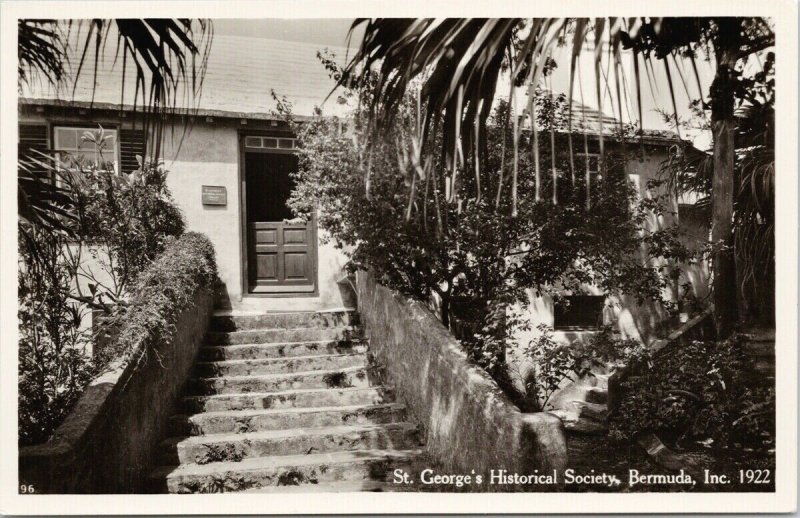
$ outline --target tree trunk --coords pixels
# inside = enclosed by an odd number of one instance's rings
[[[444,326],[449,329],[450,327],[450,300],[449,289],[448,292],[440,293],[441,301],[440,305],[441,321]]]
[[[736,291],[737,282],[733,234],[733,207],[735,192],[734,161],[735,152],[734,143],[734,131],[735,127],[734,110],[735,65],[737,58],[738,45],[721,45],[716,54],[717,62],[716,75],[711,87],[710,98],[712,109],[713,152],[714,170],[712,185],[712,226],[711,237],[713,248],[713,284],[714,320],[718,341],[727,338],[732,332],[738,318]]]

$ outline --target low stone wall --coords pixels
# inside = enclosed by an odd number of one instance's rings
[[[483,371],[469,364],[465,353],[452,335],[423,304],[400,295],[377,283],[371,272],[359,271],[357,277],[358,305],[361,318],[370,341],[370,350],[385,370],[385,376],[399,398],[405,402],[414,418],[425,428],[427,450],[432,459],[456,473],[489,473],[491,469],[527,474],[566,468],[567,455],[564,428],[560,419],[548,413],[522,413],[502,392],[495,382]]]
[[[166,434],[167,419],[174,410],[174,404],[194,362],[197,351],[202,342],[213,307],[213,296],[209,289],[201,288],[195,293],[193,303],[178,316],[176,327],[171,340],[163,341],[143,355],[138,350],[130,357],[134,360],[113,363],[105,374],[97,378],[88,386],[75,407],[47,443],[21,448],[19,452],[19,485],[32,485],[35,493],[130,493],[141,492],[150,469],[155,446]]]

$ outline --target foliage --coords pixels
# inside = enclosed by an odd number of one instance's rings
[[[765,56],[762,68],[751,74],[741,73],[735,93],[735,114],[737,126],[735,138],[736,154],[733,184],[735,192],[733,228],[738,275],[737,284],[745,317],[767,320],[774,319],[774,300],[775,222],[775,158],[774,153],[775,131],[775,115],[774,111],[775,91],[774,67],[775,55],[770,52]],[[698,197],[697,206],[706,210],[708,224],[711,224],[711,199],[714,170],[713,157],[705,153],[684,153],[677,150],[670,160],[664,163],[663,172],[671,188],[678,192],[690,192]],[[707,106],[698,100],[693,103],[696,112],[692,118],[681,123],[686,126],[708,124]]]
[[[521,380],[525,387],[524,402],[538,411],[545,409],[552,395],[562,388],[567,381],[575,381],[580,378],[593,375],[593,367],[610,368],[640,362],[646,355],[646,347],[636,340],[630,339],[622,339],[615,335],[611,327],[606,326],[596,332],[586,344],[568,343],[559,342],[553,338],[552,329],[545,325],[538,325],[538,335],[524,347],[522,360],[529,363],[534,370],[530,375]]]
[[[620,121],[627,100],[636,98],[640,125],[642,116],[640,65],[650,69],[658,59],[667,71],[673,111],[677,115],[671,62],[680,72],[674,76],[688,89],[681,67],[693,70],[698,88],[701,84],[695,61],[698,54],[733,47],[736,61],[743,61],[774,44],[774,32],[770,21],[762,18],[634,18],[578,18],[400,19],[394,18],[356,19],[351,30],[363,26],[364,34],[359,49],[340,77],[343,85],[370,77],[377,94],[368,101],[371,125],[378,131],[391,127],[395,112],[402,107],[407,90],[416,81],[421,83],[421,105],[426,114],[423,134],[435,141],[435,127],[442,123],[446,137],[441,142],[441,152],[457,160],[460,140],[465,163],[473,156],[480,158],[472,164],[482,163],[484,150],[472,144],[486,131],[486,121],[494,101],[501,74],[509,72],[518,86],[527,85],[531,94],[539,87],[553,65],[552,56],[556,47],[571,44],[569,106],[580,65],[579,54],[589,48],[588,39],[609,41],[609,53],[598,53],[594,72],[597,85],[607,84],[609,93],[613,90]],[[628,78],[622,65],[624,49],[631,51],[634,58],[634,77]],[[523,117],[533,117],[533,95],[529,95]],[[597,105],[602,107],[603,88],[595,88]],[[602,72],[607,67],[615,71],[607,77]],[[629,85],[636,88],[635,94],[628,91]],[[709,91],[709,99],[713,102],[714,92]],[[514,125],[515,132],[520,132],[520,125]]]
[[[651,70],[657,59],[664,68],[676,127],[679,132],[675,87],[678,82],[689,89],[682,70],[691,65],[699,94],[710,110],[715,139],[714,144],[715,221],[712,230],[715,275],[713,293],[717,333],[723,338],[730,334],[737,317],[736,283],[752,285],[757,268],[746,266],[737,272],[730,220],[733,216],[734,135],[726,128],[735,127],[734,96],[753,87],[740,79],[740,71],[749,63],[766,71],[759,56],[776,44],[773,21],[759,17],[720,17],[680,18],[636,17],[608,18],[398,19],[394,18],[356,19],[350,33],[363,24],[364,34],[358,51],[342,75],[341,84],[350,84],[371,76],[375,93],[368,103],[370,125],[376,138],[391,125],[411,84],[417,82],[421,92],[418,104],[425,117],[420,125],[419,162],[425,162],[424,154],[443,154],[445,162],[453,165],[450,181],[454,183],[459,165],[479,176],[486,155],[481,141],[487,130],[487,121],[502,72],[510,75],[509,97],[515,105],[516,86],[528,86],[526,108],[513,116],[513,169],[510,192],[512,216],[519,207],[517,166],[521,148],[519,140],[525,120],[535,121],[535,94],[551,66],[553,50],[571,40],[569,104],[571,110],[576,76],[580,85],[580,54],[589,48],[588,39],[607,42],[607,56],[596,47],[594,65],[595,101],[602,110],[605,84],[609,93],[614,85],[618,124],[622,126],[623,108],[635,96],[628,92],[628,84],[635,86],[639,127],[643,122],[640,67],[643,63],[652,90]],[[697,71],[696,57],[703,52],[708,60],[713,55],[716,74],[706,94]],[[757,236],[763,229],[746,233],[745,248],[760,255],[770,251]],[[599,142],[601,172],[607,173],[602,116],[595,127]],[[633,76],[629,82],[623,64],[623,49],[632,53]],[[570,117],[568,140],[571,177],[576,177]],[[538,202],[541,168],[538,158],[533,160]],[[552,185],[554,206],[558,199],[555,181]],[[438,128],[443,127],[443,138],[438,139]],[[552,175],[557,176],[555,164],[551,164]],[[532,123],[534,139],[538,132]],[[753,213],[744,216],[749,223]]]
[[[569,159],[562,150],[554,157],[544,148],[541,157],[557,164],[558,177],[541,180],[545,186],[558,183],[559,203],[554,205],[538,199],[529,156],[518,159],[519,196],[523,200],[515,216],[508,200],[499,194],[509,187],[512,165],[507,128],[502,125],[508,114],[508,104],[501,103],[493,115],[486,137],[487,162],[476,177],[462,172],[455,182],[448,179],[452,165],[431,158],[420,164],[416,158],[420,117],[410,93],[391,132],[380,143],[371,142],[369,159],[365,159],[368,127],[364,110],[356,110],[351,119],[318,118],[299,128],[299,169],[291,205],[297,214],[307,216],[317,210],[320,225],[350,254],[353,267],[368,266],[376,271],[390,287],[425,301],[434,293],[441,299],[442,318],[448,322],[450,302],[462,298],[481,310],[477,322],[495,306],[507,306],[526,299],[525,288],[544,293],[567,289],[580,291],[585,284],[594,284],[610,292],[621,290],[645,298],[657,298],[676,274],[663,264],[646,260],[652,258],[687,259],[686,252],[678,243],[674,228],[647,230],[645,222],[661,209],[658,193],[637,205],[637,193],[624,174],[610,174],[587,189],[584,179],[566,180]],[[368,85],[354,93],[359,100],[369,99],[372,93]],[[529,135],[523,135],[521,145],[530,146]]]
[[[128,305],[121,307],[103,323],[109,329],[115,330],[116,340],[107,350],[111,358],[123,358],[140,352],[139,360],[145,359],[149,351],[155,351],[158,344],[168,341],[171,337],[180,314],[190,307],[198,289],[211,289],[216,279],[216,261],[213,245],[204,234],[188,232],[177,238],[170,240],[163,253],[141,272],[131,290],[131,298]]]
[[[116,174],[113,163],[104,161],[103,154],[110,138],[101,126],[97,130],[85,131],[80,140],[93,144],[97,152],[95,161],[89,161],[83,156],[62,155],[57,159],[44,156],[36,160],[37,169],[45,171],[55,180],[49,186],[68,192],[74,218],[62,218],[60,228],[69,235],[73,243],[68,249],[69,261],[77,264],[74,299],[110,313],[112,305],[124,303],[128,288],[142,270],[163,250],[167,239],[182,234],[185,227],[183,216],[173,201],[166,183],[167,172],[162,161],[154,163],[137,156],[139,166],[138,170]],[[33,228],[22,219],[23,228]],[[83,285],[88,285],[89,293],[83,293]],[[55,227],[49,227],[47,231],[56,232]],[[94,261],[86,261],[87,254]],[[34,246],[30,253],[37,253]]]
[[[162,161],[153,163],[139,159],[139,169],[130,173],[116,174],[101,164],[88,164],[83,160],[73,160],[66,166],[70,173],[68,183],[75,196],[79,214],[79,234],[88,251],[111,280],[111,285],[104,285],[94,273],[81,270],[81,276],[89,279],[91,301],[103,307],[105,297],[113,303],[118,303],[138,274],[162,251],[168,238],[181,235],[185,228],[183,216],[173,201],[166,183],[167,172]],[[103,150],[103,131],[102,126],[97,132],[85,132],[84,139],[99,141],[98,149]]]
[[[736,335],[727,340],[718,342],[695,341],[684,345],[663,350],[654,358],[639,362],[632,370],[628,378],[622,382],[623,400],[609,417],[611,438],[627,441],[642,432],[655,432],[676,442],[686,439],[703,440],[717,447],[745,446],[753,448],[773,447],[775,435],[775,388],[753,374],[753,367],[743,347],[743,340]]]
[[[146,163],[132,173],[116,175],[111,167],[99,158],[92,164],[81,158],[54,160],[44,156],[36,162],[37,169],[49,172],[54,183],[41,183],[41,189],[60,189],[70,193],[69,200],[74,210],[71,217],[45,210],[46,217],[60,220],[59,224],[43,226],[26,219],[19,219],[20,260],[19,269],[20,366],[19,375],[20,397],[19,426],[20,442],[26,444],[44,441],[65,417],[89,380],[104,364],[113,359],[118,349],[103,349],[103,356],[89,356],[87,349],[93,338],[83,322],[87,308],[100,308],[110,313],[118,306],[124,306],[131,287],[137,283],[142,271],[184,228],[182,216],[172,201],[165,183],[166,172],[162,164],[153,165]],[[95,132],[87,132],[83,139],[96,143],[100,158],[107,138],[101,128]],[[104,272],[94,271],[85,257],[87,253],[92,255]],[[88,284],[89,294],[82,293],[83,284]],[[105,282],[103,273],[111,277],[111,283]],[[96,335],[94,345],[100,344]]]
[[[487,370],[506,390],[513,391],[504,352],[524,318],[511,316],[511,308],[527,304],[530,289],[537,295],[556,294],[569,290],[579,294],[590,284],[610,293],[624,292],[645,299],[659,300],[678,275],[673,262],[688,260],[688,252],[679,244],[676,227],[652,229],[646,222],[663,213],[663,194],[654,186],[652,196],[642,201],[622,170],[624,161],[638,156],[639,148],[609,157],[610,173],[586,182],[586,174],[571,179],[563,132],[551,146],[541,146],[540,160],[555,164],[557,175],[537,180],[529,153],[512,160],[508,104],[501,101],[491,117],[485,136],[486,162],[475,176],[436,157],[419,162],[421,116],[410,92],[392,126],[380,141],[371,140],[367,112],[358,107],[349,119],[317,118],[297,128],[300,145],[296,188],[289,203],[298,215],[308,217],[316,211],[320,225],[350,257],[350,268],[371,268],[387,286],[425,302],[435,297],[442,320],[460,338],[472,361]],[[564,97],[543,98],[538,111],[542,128],[562,129],[567,110]],[[365,106],[373,94],[369,81],[345,95]],[[501,193],[510,189],[514,169],[519,178],[518,195],[521,202],[515,215],[510,200]],[[539,192],[556,184],[558,203],[541,200]],[[519,136],[519,146],[532,146],[531,133]],[[341,73],[332,60],[324,61],[334,78]]]
[[[18,280],[19,355],[18,378],[19,393],[18,422],[18,438],[20,446],[44,442],[63,419],[95,372],[94,365],[86,350],[91,338],[81,325],[85,310],[69,298],[77,267],[65,252],[68,246],[67,236],[34,228],[24,240],[20,231],[20,252]],[[39,253],[30,254],[32,239]]]
[[[531,362],[534,367],[534,373],[525,381],[526,399],[538,402],[540,411],[545,408],[551,396],[560,389],[566,380],[574,380],[587,374],[590,370],[579,349],[572,344],[561,343],[553,339],[551,330],[545,325],[538,326],[539,335],[524,348],[523,353],[524,357]]]
[[[164,125],[168,115],[178,110],[180,106],[191,106],[199,101],[213,34],[213,26],[210,20],[174,19],[95,19],[77,20],[23,19],[18,21],[18,89],[46,82],[57,88],[73,90],[89,57],[95,63],[102,63],[107,41],[116,41],[115,57],[122,60],[121,72],[123,88],[130,69],[135,70],[134,105],[142,108],[142,122],[149,142],[148,153],[153,161],[160,157]],[[53,216],[73,215],[70,190],[37,188],[49,178],[40,178],[37,172],[20,164],[20,181],[18,185],[19,213],[21,219],[33,225],[54,225],[63,230],[64,220]],[[80,57],[71,63],[70,74],[65,74],[65,65],[75,50]],[[94,86],[97,82],[98,66],[94,66]]]

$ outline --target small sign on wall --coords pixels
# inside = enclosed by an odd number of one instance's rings
[[[202,185],[202,205],[221,206],[227,206],[227,194],[225,186],[214,186]]]

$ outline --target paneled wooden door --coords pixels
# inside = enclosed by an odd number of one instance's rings
[[[291,212],[286,203],[293,188],[291,173],[297,169],[297,155],[286,153],[249,152],[245,146],[245,206],[247,226],[247,263],[249,292],[258,294],[305,293],[314,292],[316,287],[317,251],[315,220],[307,221],[291,220]]]

